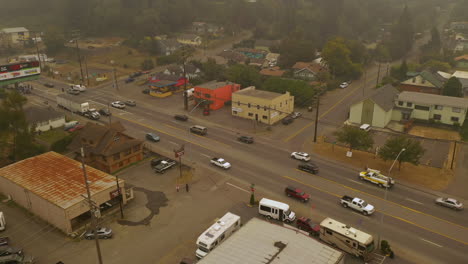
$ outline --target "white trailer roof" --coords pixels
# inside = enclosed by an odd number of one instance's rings
[[[320,225],[342,235],[349,237],[358,241],[359,243],[366,244],[370,243],[373,239],[372,235],[368,234],[364,232],[348,226],[340,222],[330,218],[327,218],[322,221]]]
[[[215,223],[204,232],[201,234],[197,240],[197,245],[200,241],[201,242],[208,245],[215,241],[218,237],[222,234],[230,227],[234,225],[239,219],[240,221],[240,216],[238,216],[229,212],[228,212]]]
[[[253,218],[226,240],[197,263],[201,264],[263,264],[267,263],[272,264],[331,264],[344,263],[344,253],[332,248],[325,244],[316,240],[292,227],[287,225],[283,226],[255,218]]]

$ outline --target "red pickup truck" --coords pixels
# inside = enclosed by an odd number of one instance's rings
[[[302,202],[306,202],[309,200],[310,196],[310,195],[305,193],[305,192],[300,189],[293,187],[289,186],[285,188],[285,194],[289,197],[293,197],[302,201]]]

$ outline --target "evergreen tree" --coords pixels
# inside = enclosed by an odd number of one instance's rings
[[[399,58],[409,52],[413,44],[414,40],[414,32],[413,25],[409,11],[406,5],[397,23],[394,27],[392,31],[392,38],[390,46],[390,51],[393,58]]]
[[[455,77],[451,77],[445,84],[443,88],[443,95],[457,97],[461,97],[463,96],[462,85],[460,81]]]

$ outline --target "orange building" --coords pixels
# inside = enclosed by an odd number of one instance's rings
[[[215,81],[207,83],[194,87],[194,98],[195,104],[201,103],[207,107],[211,110],[215,110],[219,109],[224,106],[225,103],[231,101],[232,97],[232,93],[240,90],[240,85],[235,83],[227,82],[218,82]]]

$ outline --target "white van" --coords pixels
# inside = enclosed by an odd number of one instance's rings
[[[184,97],[186,96],[190,98],[192,95],[193,97],[194,89],[195,88],[189,88],[191,89],[186,89],[188,90],[184,91],[183,95]]]
[[[86,91],[86,87],[83,85],[70,85],[70,87],[72,90],[76,90],[82,92]]]
[[[259,204],[259,213],[269,219],[274,219],[282,221],[289,223],[289,222],[293,222],[295,219],[295,213],[291,211],[288,204],[283,203],[265,198],[262,198]]]
[[[2,231],[6,229],[6,222],[3,212],[0,212],[0,231]]]

